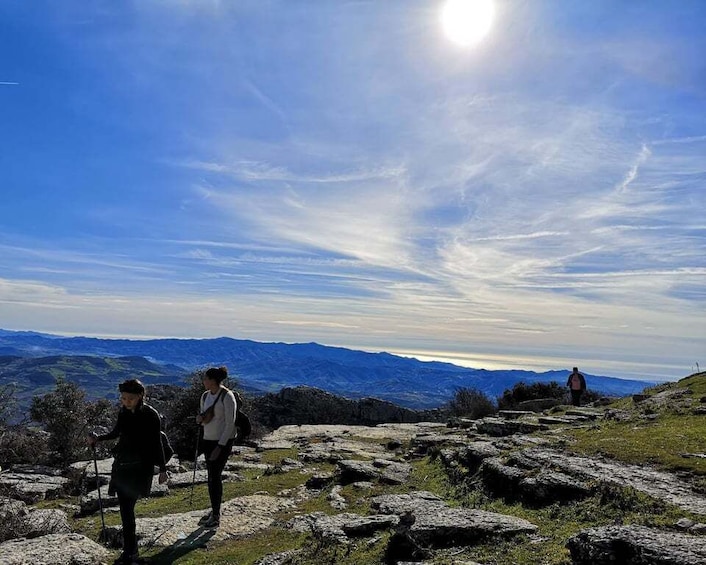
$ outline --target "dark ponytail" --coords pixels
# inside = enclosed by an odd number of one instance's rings
[[[214,380],[220,383],[228,378],[228,372],[226,366],[222,366],[217,368],[213,367],[208,369],[206,372],[206,376],[210,379]]]

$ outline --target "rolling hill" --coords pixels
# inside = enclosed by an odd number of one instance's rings
[[[0,383],[26,378],[41,388],[51,386],[51,376],[62,375],[83,385],[91,396],[103,396],[108,390],[112,395],[119,380],[138,375],[147,382],[178,383],[191,371],[211,365],[227,365],[241,387],[251,392],[275,392],[285,387],[304,385],[318,388],[349,398],[376,397],[405,407],[419,409],[434,408],[448,401],[459,387],[475,388],[494,398],[521,380],[527,383],[557,381],[563,384],[569,370],[538,372],[519,370],[489,370],[460,367],[449,363],[429,362],[383,353],[372,353],[311,343],[296,344],[268,343],[222,337],[211,339],[166,339],[138,340],[56,336],[31,332],[0,331],[0,353],[6,360],[0,367]],[[589,388],[613,396],[623,396],[638,392],[655,383],[586,374]]]

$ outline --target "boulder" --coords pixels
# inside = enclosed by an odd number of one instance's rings
[[[374,498],[370,505],[384,514],[390,513],[398,515],[400,521],[394,534],[391,538],[387,549],[388,559],[396,561],[412,558],[423,559],[430,557],[430,550],[443,548],[474,545],[490,538],[511,537],[520,534],[531,534],[537,531],[538,527],[523,519],[487,511],[464,508],[450,508],[441,499],[430,493],[422,491],[411,494],[393,495],[384,495]]]
[[[397,516],[389,515],[376,515],[364,516],[352,513],[342,513],[331,516],[326,515],[321,512],[316,512],[303,516],[298,516],[289,522],[288,526],[295,531],[310,533],[316,538],[321,539],[334,540],[340,542],[347,543],[349,537],[356,537],[369,536],[380,529],[387,529],[399,522]]]
[[[539,399],[534,399],[522,401],[518,403],[517,408],[520,410],[525,410],[535,412],[541,412],[553,408],[562,404],[564,400],[556,398],[541,398]]]
[[[34,509],[24,517],[24,531],[23,536],[29,538],[33,538],[50,534],[71,533],[71,528],[68,521],[68,516],[64,511],[57,509]]]
[[[448,445],[461,446],[468,444],[468,439],[465,435],[438,433],[429,433],[415,436],[410,442],[410,448],[416,453],[422,455],[426,455],[430,449]]]
[[[556,470],[573,477],[580,481],[593,481],[618,485],[622,487],[631,487],[656,499],[665,501],[687,511],[706,516],[706,497],[687,482],[673,474],[642,466],[625,464],[599,458],[582,457],[547,449],[528,449],[521,452],[524,457],[535,460],[539,466]]]
[[[471,471],[476,471],[486,459],[499,456],[501,452],[495,445],[490,442],[482,441],[476,441],[461,448],[458,452],[458,460]]]
[[[335,480],[336,476],[334,473],[329,473],[317,472],[307,479],[305,484],[307,488],[316,490],[320,490],[325,488]]]
[[[22,538],[4,542],[0,546],[0,562],[4,565],[93,565],[112,562],[112,554],[107,549],[86,537],[78,534],[69,533],[65,534],[52,534],[30,539]]]
[[[525,434],[531,433],[545,429],[547,429],[547,425],[541,425],[535,422],[528,422],[520,420],[508,420],[501,418],[491,417],[487,417],[478,421],[476,425],[478,432],[495,437],[501,437],[520,433]]]
[[[139,545],[161,547],[178,546],[186,541],[191,545],[201,545],[212,539],[217,542],[232,539],[240,539],[252,536],[273,524],[278,513],[295,506],[295,502],[291,499],[261,494],[253,494],[224,501],[221,510],[221,522],[218,530],[205,530],[198,522],[207,513],[208,509],[190,511],[185,513],[164,515],[157,517],[137,517],[137,533]]]
[[[566,545],[571,554],[573,565],[612,565],[616,564],[627,565],[703,565],[706,561],[706,538],[685,533],[665,531],[638,525],[609,526],[584,530],[569,539]]]
[[[482,480],[488,491],[507,500],[515,500],[519,498],[520,492],[520,482],[526,477],[526,472],[519,468],[512,466],[506,465],[501,458],[497,457],[485,459],[480,468],[480,475]]]
[[[518,485],[521,499],[526,502],[537,505],[548,505],[558,502],[563,502],[583,499],[591,495],[592,490],[587,483],[565,474],[547,470],[542,470],[534,476],[529,476],[521,479]]]
[[[20,471],[8,472],[0,473],[0,489],[4,489],[13,497],[31,504],[47,499],[55,498],[66,493],[67,487],[71,480],[53,473],[49,474],[27,470]]]
[[[338,462],[340,481],[343,484],[347,484],[362,481],[372,481],[376,480],[386,484],[402,484],[407,481],[411,470],[410,464],[379,459],[372,462],[355,460],[343,460]]]

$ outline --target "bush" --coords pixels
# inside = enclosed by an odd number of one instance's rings
[[[167,433],[176,455],[179,459],[193,461],[199,429],[195,419],[199,411],[199,404],[200,398],[204,391],[203,385],[201,380],[204,370],[198,370],[188,378],[187,385],[176,390],[170,403],[165,407],[164,414],[166,421]]]
[[[499,409],[514,409],[522,402],[530,400],[549,399],[555,399],[561,401],[562,404],[571,402],[569,398],[570,393],[567,387],[562,385],[555,381],[551,381],[547,383],[539,382],[528,384],[521,382],[516,383],[512,389],[505,390],[502,396],[498,397],[498,405]],[[584,391],[581,400],[581,404],[584,405],[595,401],[602,397],[600,394],[589,389]]]
[[[567,388],[554,381],[546,383],[537,382],[529,385],[523,382],[519,382],[514,385],[512,389],[503,391],[503,395],[498,398],[498,405],[500,409],[514,409],[522,402],[530,400],[534,400],[552,398],[565,401],[568,394]]]
[[[104,399],[89,403],[85,397],[85,392],[75,383],[58,378],[55,390],[45,395],[33,398],[30,408],[30,415],[33,420],[41,424],[49,435],[47,444],[46,463],[64,465],[78,460],[90,458],[86,438],[89,432],[88,425],[104,425],[110,422],[114,409],[112,404]]]
[[[494,403],[482,392],[475,389],[467,388],[457,388],[453,398],[449,403],[448,408],[452,415],[467,417],[473,419],[477,419],[489,415],[494,414],[496,410]]]
[[[30,464],[34,465],[47,462],[49,433],[34,427],[29,427],[22,424],[3,428],[0,434],[0,462],[4,468],[17,464]]]
[[[14,384],[5,384],[0,387],[0,430],[5,428],[12,419],[15,413],[17,406],[17,402],[15,397],[16,385]]]

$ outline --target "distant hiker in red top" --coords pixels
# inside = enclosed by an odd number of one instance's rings
[[[577,367],[573,367],[573,372],[569,376],[567,382],[567,386],[570,390],[572,399],[572,405],[576,406],[580,406],[580,401],[582,394],[586,389],[586,384],[584,376],[579,372]]]

